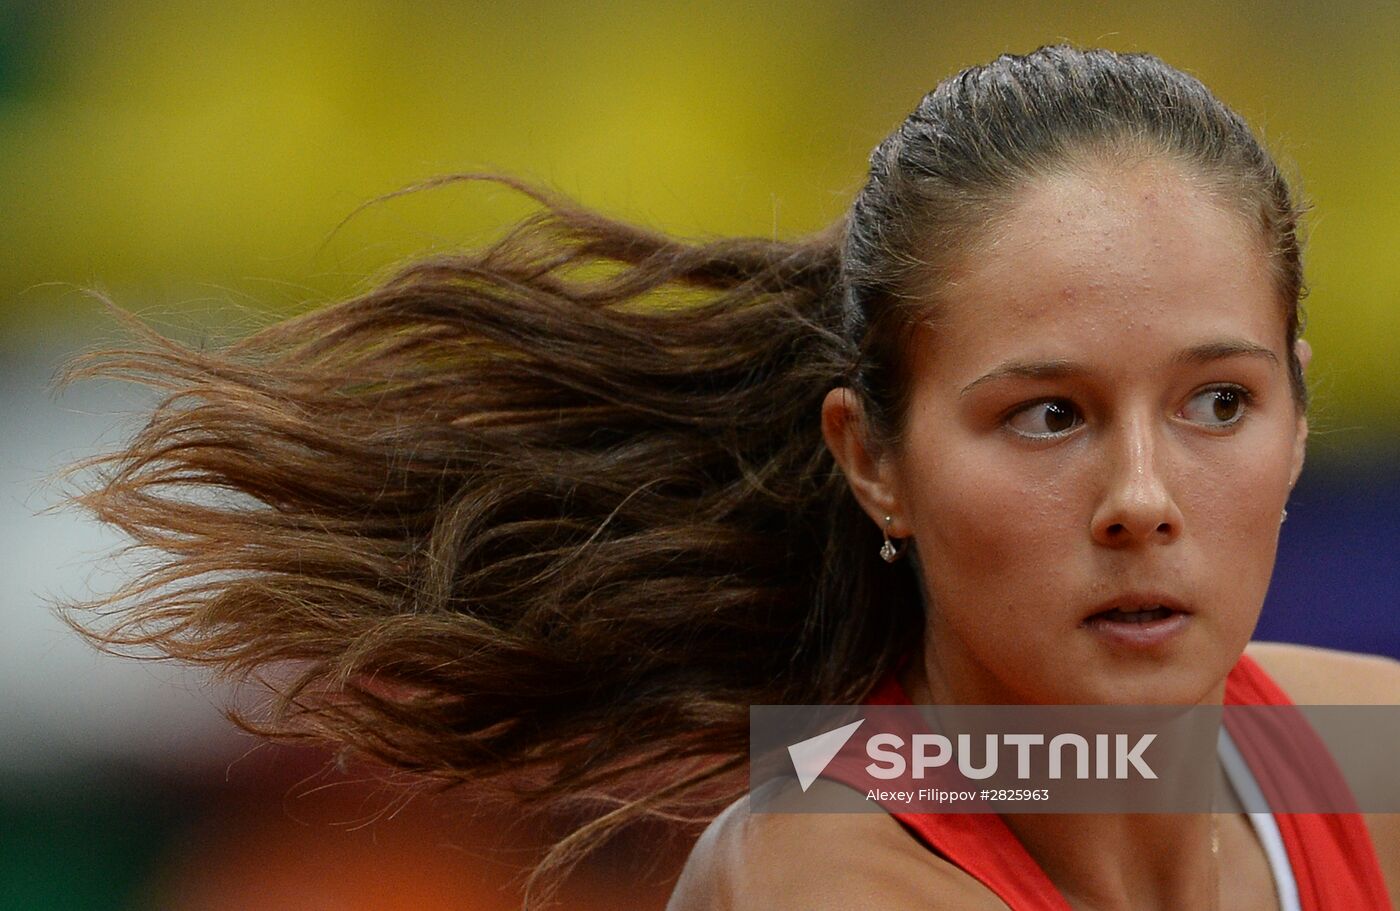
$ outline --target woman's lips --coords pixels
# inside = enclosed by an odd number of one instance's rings
[[[1117,608],[1095,615],[1116,622],[1139,623],[1163,619],[1175,612],[1166,606],[1156,606],[1154,607],[1131,610],[1126,610]]]
[[[1084,628],[1110,642],[1120,645],[1138,648],[1152,647],[1165,642],[1182,632],[1189,623],[1191,614],[1181,601],[1161,593],[1139,592],[1121,596],[1099,605],[1080,625]]]
[[[1190,620],[1190,614],[1163,606],[1131,611],[1114,609],[1094,614],[1082,622],[1081,627],[1114,644],[1137,648],[1149,648],[1162,644],[1184,631]]]

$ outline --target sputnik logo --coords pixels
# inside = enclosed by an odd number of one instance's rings
[[[854,722],[791,745],[787,748],[799,781],[801,789],[804,793],[845,745],[857,729],[863,724],[865,719],[861,719]]]

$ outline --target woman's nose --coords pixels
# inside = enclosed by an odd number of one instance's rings
[[[1150,421],[1143,420],[1126,423],[1106,442],[1102,467],[1103,479],[1100,501],[1093,517],[1092,532],[1095,541],[1105,546],[1120,547],[1149,543],[1167,543],[1177,538],[1182,530],[1183,518],[1169,487],[1164,469],[1162,448]]]

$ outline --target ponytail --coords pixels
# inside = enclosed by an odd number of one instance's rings
[[[840,229],[791,243],[748,238],[687,242],[618,222],[506,177],[489,177],[534,198],[541,208],[488,248],[414,262],[368,293],[269,327],[220,351],[186,348],[126,317],[137,342],[84,356],[68,376],[122,378],[157,388],[164,398],[126,448],[88,462],[97,481],[76,500],[158,559],[113,596],[66,608],[71,623],[108,650],[154,647],[161,655],[208,666],[232,680],[266,679],[276,696],[266,717],[234,716],[245,728],[282,740],[321,740],[438,782],[503,782],[525,807],[547,807],[586,793],[626,794],[617,807],[557,845],[538,872],[562,867],[627,820],[704,796],[723,801],[741,789],[751,703],[857,702],[918,636],[921,620],[912,573],[878,561],[879,531],[857,507],[820,436],[822,397],[849,376],[858,354],[843,334]]]

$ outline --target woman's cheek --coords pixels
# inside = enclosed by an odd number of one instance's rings
[[[965,581],[981,580],[987,594],[1027,578],[1044,579],[1046,573],[1053,573],[1073,534],[1074,510],[1061,478],[1029,481],[1024,471],[1007,469],[985,460],[975,471],[970,466],[956,479],[942,479],[936,488],[944,494],[928,498],[923,511],[928,517],[920,539],[932,570],[951,582],[954,578]]]
[[[1188,526],[1194,524],[1196,533],[1215,540],[1231,552],[1244,546],[1257,548],[1262,544],[1267,550],[1272,551],[1282,508],[1282,497],[1287,488],[1289,466],[1284,458],[1260,459],[1258,448],[1236,447],[1211,459],[1205,459],[1180,483],[1181,497],[1190,508],[1187,512]]]
[[[1194,550],[1204,570],[1203,582],[1211,586],[1217,603],[1234,610],[1229,613],[1232,623],[1238,624],[1240,636],[1246,638],[1252,630],[1265,597],[1274,564],[1282,505],[1282,497],[1287,488],[1288,466],[1278,459],[1260,458],[1258,447],[1247,450],[1253,458],[1216,459],[1191,487],[1186,524]]]

